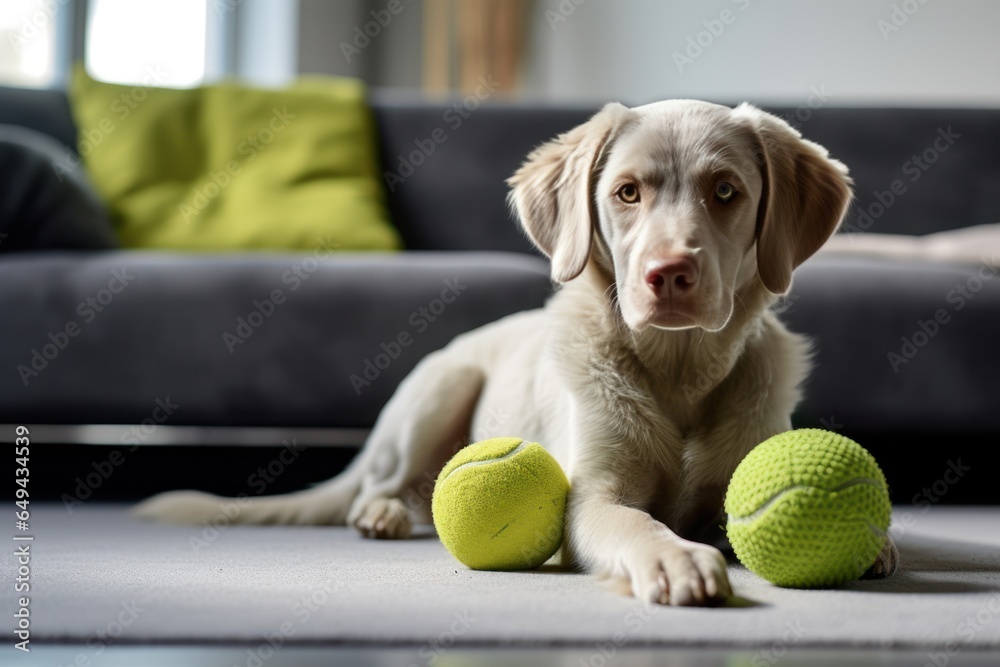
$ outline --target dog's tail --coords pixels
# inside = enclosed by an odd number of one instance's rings
[[[139,518],[177,524],[288,524],[311,525],[344,525],[352,502],[360,490],[363,470],[358,465],[353,465],[340,475],[320,485],[298,492],[288,494],[253,498],[246,496],[227,498],[196,491],[171,491],[154,496],[136,505],[131,513]]]

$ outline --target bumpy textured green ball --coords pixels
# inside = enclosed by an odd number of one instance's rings
[[[439,536],[446,548],[460,561],[473,570],[524,570],[537,568],[555,553],[562,541],[565,508],[569,485],[565,474],[556,460],[537,443],[526,442],[519,438],[495,438],[470,445],[459,451],[443,469],[437,479],[432,499],[433,520]]]
[[[752,450],[735,470],[726,495],[727,533],[738,559],[751,571],[779,586],[807,588],[839,585],[858,578],[874,563],[887,537],[891,507],[884,475],[872,455],[855,442],[838,434],[818,429],[802,429],[785,432],[768,439]]]

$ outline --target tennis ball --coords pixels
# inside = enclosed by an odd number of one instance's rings
[[[444,467],[437,479],[432,498],[432,516],[440,539],[454,557],[474,570],[524,570],[537,568],[555,553],[562,541],[564,513],[569,486],[566,476],[557,461],[537,443],[527,442],[519,438],[507,437],[482,441],[463,448]]]
[[[872,455],[855,442],[838,434],[818,429],[801,429],[785,432],[770,438],[753,449],[736,468],[728,488],[725,504],[729,540],[739,560],[751,571],[779,586],[806,588],[838,585],[857,578],[874,563],[887,538],[891,507],[885,477]]]

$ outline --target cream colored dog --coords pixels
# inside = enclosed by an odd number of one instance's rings
[[[793,269],[817,251],[838,226],[852,196],[846,168],[779,119],[745,104],[733,109],[703,102],[676,100],[633,108],[610,103],[589,121],[535,150],[511,179],[511,200],[531,240],[551,259],[552,277],[563,285],[544,309],[516,314],[460,337],[419,364],[383,410],[363,451],[341,476],[301,493],[240,502],[236,521],[251,523],[351,524],[369,538],[406,538],[414,521],[429,522],[428,502],[405,504],[419,485],[436,474],[461,440],[476,436],[515,435],[542,443],[558,459],[572,482],[562,559],[596,574],[621,580],[641,600],[678,605],[704,604],[731,596],[724,557],[717,548],[694,540],[721,522],[722,498],[734,468],[757,443],[788,428],[808,367],[808,346],[802,337],[789,333],[767,307],[790,287]],[[195,492],[173,492],[148,500],[136,510],[143,516],[179,522],[202,522],[221,515],[224,499]],[[896,554],[891,539],[869,574],[886,576],[895,568]],[[483,430],[498,414],[505,416],[495,433]]]

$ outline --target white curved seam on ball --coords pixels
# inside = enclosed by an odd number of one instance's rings
[[[506,454],[497,458],[478,461],[471,461],[458,466],[451,471],[445,479],[446,479],[458,471],[468,467],[472,467],[480,465],[490,464],[502,461],[512,457],[518,453],[531,443],[522,440],[522,441],[517,447]]]
[[[843,483],[831,489],[827,489],[818,486],[804,485],[797,485],[785,488],[770,498],[760,507],[752,513],[742,517],[734,517],[728,514],[728,519],[729,523],[740,524],[753,521],[766,511],[783,496],[791,491],[813,489],[821,490],[830,493],[836,493],[851,487],[865,484],[875,486],[882,486],[874,480],[870,478],[854,478]]]

